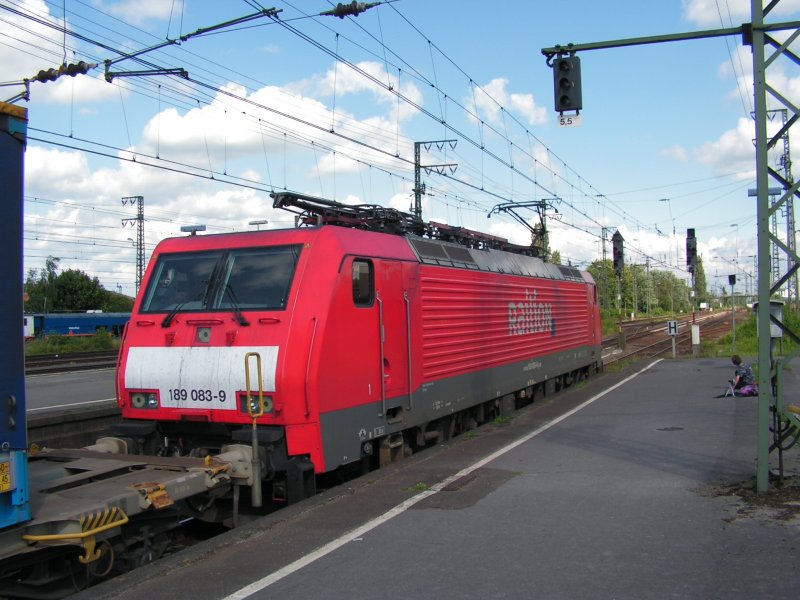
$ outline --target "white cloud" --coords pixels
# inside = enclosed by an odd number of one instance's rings
[[[662,149],[660,153],[662,157],[675,159],[681,162],[687,162],[689,158],[686,149],[681,146],[676,144],[670,147]]]
[[[357,119],[340,107],[335,114],[321,101],[297,93],[291,94],[276,86],[266,86],[248,95],[245,89],[231,84],[227,90],[254,103],[246,107],[246,114],[226,95],[219,93],[211,104],[180,113],[176,108],[166,109],[153,117],[144,128],[141,143],[135,150],[217,171],[227,170],[236,158],[251,155],[278,155],[283,162],[287,154],[296,155],[298,148],[313,149],[314,164],[309,172],[314,179],[319,175],[354,173],[359,169],[358,160],[380,166],[395,165],[394,152],[398,151],[407,157],[412,153],[410,142],[397,135],[397,124],[380,115]],[[365,145],[386,149],[387,153],[377,152]],[[337,135],[329,133],[332,123]],[[263,109],[256,105],[268,107],[272,110]]]
[[[408,189],[403,192],[396,193],[389,199],[388,206],[402,212],[413,212],[411,208],[414,202],[412,189],[410,183]],[[429,209],[429,203],[425,195],[422,198],[422,205],[423,215],[425,215]],[[442,223],[442,219],[437,219],[433,218],[432,220]]]
[[[59,66],[63,57],[62,39],[58,38],[54,29],[37,23],[27,18],[3,11],[3,18],[0,22],[0,37],[3,41],[3,45],[0,49],[3,58],[0,62],[0,81],[15,81],[33,77],[41,70]],[[63,21],[51,15],[44,0],[23,0],[20,7],[21,12],[34,14],[39,18],[61,25]],[[30,51],[31,46],[37,49],[36,53]],[[5,92],[14,88],[4,88]]]
[[[0,49],[0,81],[19,81],[35,77],[39,72],[59,68],[64,61],[63,39],[56,30],[24,17],[4,12],[0,25],[0,37],[5,42]],[[84,75],[80,74],[73,77],[63,75],[54,81],[41,82],[35,81],[30,82],[30,96],[38,102],[62,104],[73,104],[100,103],[110,99],[119,99],[119,92],[116,85],[111,85],[103,80],[102,66],[95,68]],[[20,11],[61,26],[63,22],[59,16],[51,15],[46,4],[41,0],[23,0]],[[66,54],[66,62],[71,63],[84,59],[80,54]],[[24,88],[21,84],[17,90],[12,87],[2,88],[10,94],[22,92]],[[127,98],[128,92],[123,87],[123,96]]]
[[[499,77],[482,86],[473,88],[474,94],[464,99],[464,103],[480,120],[497,125],[503,125],[503,109],[507,110],[512,109],[519,114],[532,125],[539,125],[547,122],[547,112],[545,108],[537,105],[532,94],[523,94],[511,93],[507,92],[508,79]]]
[[[707,142],[692,152],[693,157],[701,164],[711,166],[716,174],[736,172],[738,179],[751,179],[755,177],[755,151],[754,147],[755,131],[755,124],[752,118],[739,118],[736,128],[725,131],[715,141]],[[773,114],[771,120],[767,123],[768,135],[774,136],[782,125],[782,117],[778,114]],[[772,166],[780,165],[780,156],[783,152],[783,144],[779,142],[771,152],[768,160]],[[792,153],[800,151],[800,141],[794,142],[790,137],[791,149]],[[791,87],[798,87],[799,82],[792,82]]]
[[[682,0],[684,18],[693,23],[704,26],[727,27],[732,23],[736,25],[751,21],[751,0],[727,0],[723,4],[718,0]],[[782,0],[770,14],[770,17],[791,13],[800,9],[800,0]]]
[[[727,130],[715,141],[704,144],[694,152],[695,159],[701,164],[712,166],[716,173],[741,172],[746,173],[743,178],[751,178],[755,176],[754,167],[754,150],[752,141],[755,136],[754,121],[748,118],[740,118],[735,129]]]
[[[168,2],[164,0],[120,0],[115,2],[108,0],[93,0],[93,4],[99,9],[115,16],[130,24],[140,25],[148,21],[155,20],[163,21],[171,17],[178,18],[183,10],[182,0]]]
[[[110,167],[91,165],[83,153],[29,145],[26,154],[26,205],[25,222],[26,268],[39,268],[47,255],[60,256],[62,269],[77,268],[93,274],[97,273],[107,289],[113,289],[117,282],[123,284],[125,293],[132,294],[134,251],[128,239],[136,236],[131,226],[123,227],[122,219],[135,217],[135,209],[129,205],[123,206],[120,198],[141,195],[144,199],[146,255],[150,254],[157,243],[164,238],[180,235],[180,225],[206,223],[209,233],[251,229],[248,221],[269,219],[269,228],[292,226],[292,217],[284,211],[274,209],[267,194],[248,188],[234,187],[126,162],[115,163]],[[258,172],[244,169],[237,175],[257,180]]]
[[[336,97],[337,101],[346,96],[367,93],[371,94],[376,101],[389,108],[390,113],[388,119],[404,121],[417,113],[416,109],[410,106],[408,102],[401,102],[398,115],[397,97],[392,90],[396,90],[412,103],[421,106],[424,102],[423,94],[413,82],[399,79],[397,74],[387,72],[382,64],[374,61],[364,61],[356,64],[358,72],[346,65],[338,64],[331,68],[321,77],[317,76],[291,84],[286,88],[296,93],[316,98],[331,98]]]
[[[115,83],[108,83],[100,76],[92,76],[90,71],[89,75],[62,76],[54,82],[32,84],[31,93],[35,95],[37,101],[68,105],[91,104],[98,104],[109,101],[115,101],[119,102],[121,89],[123,98],[127,98],[129,94],[127,87],[121,87]]]

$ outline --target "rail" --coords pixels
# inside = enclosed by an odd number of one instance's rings
[[[648,328],[638,331],[632,336],[626,339],[626,348],[617,350],[604,358],[604,365],[608,365],[631,358],[652,357],[664,354],[672,349],[672,337],[667,334],[665,323],[657,323]],[[730,315],[726,313],[716,313],[698,318],[696,324],[700,326],[701,334],[706,337],[718,337],[730,332]],[[693,324],[690,316],[684,316],[680,321],[680,332],[676,338],[676,347],[679,352],[687,352],[691,350],[691,333],[689,325]]]
[[[115,367],[117,363],[118,351],[108,351],[70,353],[48,354],[26,356],[25,363],[25,369],[26,375],[64,372],[71,371],[110,368]]]

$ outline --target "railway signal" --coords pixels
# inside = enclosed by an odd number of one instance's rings
[[[686,263],[690,274],[696,274],[697,268],[697,241],[695,235],[695,229],[692,228],[687,229],[686,246]]]
[[[613,263],[614,269],[617,276],[621,278],[624,267],[624,238],[617,230],[612,237]]]
[[[578,111],[582,109],[582,98],[581,79],[580,58],[577,56],[563,56],[558,58],[553,62],[555,110],[559,112],[570,111],[574,110]]]

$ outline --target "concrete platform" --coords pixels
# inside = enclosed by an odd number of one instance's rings
[[[73,598],[191,598],[195,600],[230,598],[565,598],[792,598],[800,597],[797,558],[800,552],[800,511],[796,502],[782,511],[740,495],[738,485],[754,480],[756,469],[756,398],[717,398],[733,371],[728,360],[665,360],[640,367],[636,373],[608,374],[551,401],[535,403],[504,424],[490,426],[314,498],[81,594]],[[797,447],[784,454],[786,473],[800,477]],[[795,372],[788,373],[787,389],[798,389]]]

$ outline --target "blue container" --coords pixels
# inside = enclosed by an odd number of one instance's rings
[[[24,367],[24,341],[20,333],[23,311],[23,205],[24,153],[27,129],[27,109],[0,102],[0,215],[0,238],[3,242],[4,257],[0,262],[0,363],[0,529],[30,520],[30,513],[26,448],[27,444]]]

